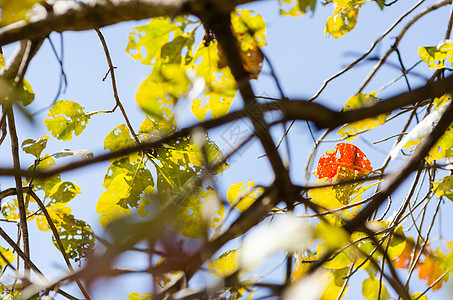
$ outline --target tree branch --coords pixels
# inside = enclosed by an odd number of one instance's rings
[[[78,31],[87,30],[104,27],[126,21],[147,19],[155,17],[168,16],[174,16],[184,14],[189,14],[195,11],[199,10],[200,4],[198,0],[113,0],[109,1],[93,0],[80,2],[76,1],[56,0],[49,11],[43,6],[36,6],[27,20],[23,20],[7,25],[0,29],[0,45],[5,45],[16,41],[38,37],[47,37],[51,32]],[[231,11],[235,6],[246,3],[256,1],[254,0],[219,0],[219,6],[223,7],[225,11]]]

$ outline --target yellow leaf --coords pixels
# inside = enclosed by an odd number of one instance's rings
[[[140,294],[136,292],[135,292],[128,294],[127,300],[150,300],[152,299],[151,294]]]
[[[120,174],[116,176],[110,184],[108,189],[101,195],[97,203],[96,208],[96,213],[100,214],[99,220],[100,224],[104,227],[113,221],[126,216],[132,215],[131,209],[126,209],[118,204],[120,200],[125,198],[128,196],[130,187],[126,179],[127,174]]]
[[[325,290],[321,298],[321,300],[326,300],[337,299],[337,298],[341,291],[344,283],[343,277],[347,276],[348,268],[344,268],[342,269],[332,270],[328,275],[328,279],[330,282],[326,289]],[[340,299],[346,294],[348,287],[347,285],[345,291],[344,289],[343,295]]]
[[[7,260],[7,262],[5,262],[1,257],[0,260],[0,268],[3,268],[8,262],[11,264],[14,262],[15,258],[13,253],[10,249],[0,246],[0,251]]]
[[[236,272],[239,268],[238,262],[237,249],[231,250],[224,253],[218,258],[214,261],[208,262],[208,268],[212,276],[218,278],[224,278]]]
[[[244,211],[257,200],[264,191],[262,187],[255,187],[255,184],[253,180],[248,181],[250,182],[244,183],[240,182],[230,186],[227,193],[227,201],[238,210],[242,212]]]
[[[197,74],[205,79],[208,89],[209,89],[202,98],[193,100],[191,108],[193,113],[198,120],[203,121],[207,119],[209,111],[211,114],[211,118],[216,118],[225,115],[229,110],[234,97],[237,93],[235,80],[228,67],[220,60],[217,42],[213,41],[206,45],[202,44],[194,56],[195,68]]]
[[[374,118],[369,118],[348,124],[339,129],[338,132],[342,138],[347,138],[347,140],[352,140],[356,138],[358,134],[364,131],[369,130],[378,126],[385,122],[389,114],[382,114]],[[360,93],[350,98],[346,103],[343,110],[346,111],[359,108],[368,106],[373,104],[377,101],[376,94],[377,92],[366,94],[362,94]]]
[[[64,220],[71,212],[71,208],[65,205],[65,203],[61,203],[57,202],[52,205],[53,206],[47,207],[47,210],[53,222],[57,229],[58,229],[60,224],[64,222]],[[38,228],[42,231],[49,231],[50,227],[44,214],[40,214],[36,219],[36,223]]]
[[[385,300],[390,299],[390,296],[383,282],[381,282],[381,291],[379,296],[379,284],[380,286],[379,280],[370,277],[370,278],[365,279],[362,284],[362,293],[364,297],[368,300],[376,300],[380,299]]]
[[[432,46],[430,47],[420,47],[418,52],[421,59],[427,63],[430,69],[440,69],[445,68],[445,63],[451,63],[453,59],[453,43],[447,43],[437,47]]]
[[[439,197],[444,196],[453,201],[453,175],[452,175],[444,177],[441,181],[441,179],[438,180],[433,183],[433,192]]]
[[[352,30],[353,30],[357,22],[358,13],[361,6],[365,1],[349,0],[333,0],[336,6],[332,16],[328,18],[325,29],[325,36],[328,33],[336,39],[341,37]]]

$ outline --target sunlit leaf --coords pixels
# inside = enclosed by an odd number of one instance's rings
[[[107,134],[104,140],[104,149],[113,152],[121,150],[126,148],[131,147],[136,145],[135,141],[133,140],[129,130],[125,124],[120,124]],[[137,153],[129,155],[129,160],[132,162],[139,160],[141,158]],[[122,157],[113,159],[113,161],[123,158]]]
[[[175,132],[176,126],[173,112],[167,107],[163,107],[162,109],[164,112],[163,116],[160,120],[156,120],[152,118],[147,116],[140,126],[139,132],[143,135],[144,140],[160,137]]]
[[[427,300],[427,299],[426,295],[422,295],[422,293],[418,292],[413,294],[412,295],[412,299],[415,300]]]
[[[255,187],[254,181],[251,180],[246,183],[239,182],[230,186],[227,193],[227,201],[238,210],[242,212],[244,211],[258,199],[264,190],[262,187]]]
[[[333,0],[336,6],[334,10],[333,15],[328,18],[325,29],[325,35],[329,34],[328,33],[336,39],[341,37],[352,30],[353,30],[357,22],[358,13],[361,6],[366,1],[354,0]]]
[[[103,186],[107,187],[107,191],[102,194],[97,203],[96,212],[101,214],[99,221],[105,227],[109,223],[119,218],[132,214],[131,208],[136,208],[139,214],[143,216],[147,214],[146,206],[151,202],[151,197],[155,189],[153,180],[150,171],[143,168],[143,165],[130,163],[126,157],[113,163],[108,172],[113,174],[106,175]]]
[[[445,43],[439,46],[424,47],[420,47],[418,52],[421,59],[427,63],[430,69],[441,69],[446,67],[445,64],[447,63],[451,63],[453,59],[453,43]]]
[[[33,179],[34,190],[44,191],[44,198],[48,198],[53,187],[61,182],[61,175],[56,175],[46,178],[40,178],[38,177]],[[50,170],[55,165],[55,161],[53,157],[49,156],[49,154],[45,154],[40,160],[39,163],[36,167],[36,171],[46,172]],[[34,169],[34,165],[29,168],[30,171]]]
[[[367,174],[372,170],[370,161],[360,149],[353,145],[346,143],[340,143],[335,146],[335,151],[331,150],[327,151],[319,160],[316,172],[313,173],[320,179],[325,177],[332,178],[337,174],[340,167],[353,170],[359,175],[363,175]]]
[[[88,257],[94,252],[95,240],[94,232],[88,224],[82,220],[75,219],[73,215],[67,215],[64,219],[62,223],[57,228],[60,239],[65,251],[69,258],[73,259],[80,264],[82,259],[86,259]],[[57,243],[54,237],[52,237],[54,245],[58,248]]]
[[[159,121],[166,120],[170,122],[168,126],[173,126],[174,124],[172,118],[170,117],[169,110],[171,111],[179,99],[185,95],[189,87],[190,83],[186,75],[184,68],[177,64],[155,65],[152,73],[140,86],[137,91],[136,98],[137,103],[145,113]]]
[[[219,207],[207,221],[203,213],[203,203],[209,197],[219,197],[211,188],[204,189],[197,185],[197,177],[201,175],[204,169],[204,157],[200,148],[192,143],[190,138],[183,137],[170,144],[156,150],[156,158],[160,166],[157,170],[157,182],[158,194],[161,204],[164,205],[170,200],[177,207],[174,211],[175,217],[170,217],[171,223],[175,228],[183,234],[190,237],[198,238],[203,236],[209,228],[214,228],[220,219],[223,218],[224,210],[223,206]],[[223,156],[219,148],[206,137],[206,144],[205,149],[208,160],[212,163],[218,162],[222,160]],[[220,167],[215,173],[218,174],[227,168],[226,164]]]
[[[350,250],[346,250],[337,254],[335,257],[323,264],[324,267],[330,269],[340,269],[345,268],[351,264],[355,259],[357,255]],[[323,244],[325,243],[322,243],[317,246],[317,253],[319,257],[320,257],[328,251],[328,248]]]
[[[7,24],[10,24],[17,21],[25,19],[26,14],[29,9],[36,3],[42,2],[39,0],[23,0],[19,1],[9,0],[4,0],[0,2],[1,18],[0,25],[3,26]]]
[[[201,121],[205,121],[209,112],[211,113],[211,118],[216,118],[225,115],[229,110],[233,99],[237,92],[235,80],[226,64],[220,60],[217,42],[213,41],[208,44],[209,45],[202,44],[194,56],[195,69],[198,75],[204,78],[206,82],[208,90],[201,99],[193,99],[191,108],[196,118]]]
[[[347,140],[352,140],[356,138],[358,133],[374,128],[384,123],[385,123],[388,114],[383,114],[373,118],[369,118],[358,121],[344,126],[338,130],[338,134],[343,138],[347,138]],[[347,101],[343,110],[346,111],[363,107],[368,106],[374,104],[377,100],[376,96],[376,92],[368,94],[362,94],[360,93],[352,97]]]
[[[175,207],[173,211],[173,216],[170,217],[170,222],[174,228],[184,235],[191,238],[200,238],[206,235],[209,229],[215,229],[224,216],[225,210],[222,204],[210,217],[203,215],[203,202],[207,201],[208,197],[218,197],[212,188],[208,187],[206,190],[200,188],[196,190],[192,190],[190,196],[184,195],[183,192],[175,190],[169,192],[169,198],[161,198],[161,202],[164,206],[166,201],[171,201]]]
[[[226,252],[221,255],[216,259],[208,263],[208,268],[212,276],[219,278],[223,278],[227,277],[235,272],[239,269],[237,254],[237,250],[231,250]]]
[[[37,158],[39,158],[42,152],[46,147],[49,136],[45,135],[43,136],[37,140],[29,139],[25,140],[22,144],[22,148],[24,152],[28,153],[36,157]]]
[[[442,180],[440,179],[434,182],[433,183],[433,192],[439,197],[444,196],[453,201],[453,175],[451,175],[443,178]]]
[[[300,16],[310,11],[313,14],[315,10],[317,0],[279,0],[279,7],[280,15],[286,15],[293,16],[295,17]]]
[[[125,178],[127,174],[120,174],[114,178],[110,184],[108,189],[102,194],[98,200],[96,207],[96,213],[100,214],[99,220],[100,224],[104,227],[113,221],[126,216],[132,215],[131,209],[124,208],[117,203],[128,196],[128,191],[130,187],[128,183]]]
[[[345,281],[344,277],[347,276],[348,270],[348,268],[345,268],[341,269],[331,270],[328,275],[329,285],[326,287],[324,292],[320,300],[324,300],[337,299],[339,295],[343,288],[344,282]],[[348,286],[346,286],[345,291],[344,289],[343,296],[344,296],[348,288]]]
[[[182,45],[187,45],[187,36],[184,36],[184,28],[167,17],[163,17],[159,18],[153,18],[148,24],[134,28],[132,32],[129,35],[129,41],[126,50],[135,60],[139,60],[144,64],[152,64],[159,59],[169,59],[169,56],[173,56],[177,52],[181,53]],[[174,42],[173,46],[168,46],[168,44]]]
[[[60,225],[64,222],[65,218],[71,213],[71,208],[64,203],[54,203],[54,204],[48,207],[47,208],[47,212],[49,213],[50,217],[58,229]],[[47,220],[43,213],[36,218],[36,223],[39,230],[43,231],[47,231],[51,230]]]
[[[444,274],[446,270],[443,268],[445,255],[439,250],[433,252],[428,256],[426,256],[424,260],[420,262],[419,278],[425,280],[428,286],[434,283],[438,278]],[[443,282],[448,280],[449,274],[448,276],[448,272],[441,280],[432,287],[432,290],[437,290],[441,288],[443,284]]]
[[[413,252],[413,242],[414,244],[413,238],[408,238],[408,240],[405,245],[405,247],[401,253],[396,257],[393,260],[393,264],[395,268],[408,268],[410,265],[411,259]]]
[[[61,202],[66,203],[70,201],[81,192],[81,191],[80,187],[75,184],[71,182],[60,182],[56,184],[55,184],[50,191],[48,197],[49,197],[57,202]]]
[[[13,253],[10,249],[0,246],[0,251],[2,254],[7,260],[7,261],[4,261],[0,256],[0,268],[6,267],[4,266],[8,264],[8,262],[11,264],[14,262],[15,258],[14,254]]]
[[[380,283],[378,279],[373,278],[369,278],[365,279],[362,284],[362,293],[366,300],[376,300],[380,299],[385,300],[390,299],[390,295],[387,290],[383,282]]]
[[[52,108],[49,111],[48,117],[44,121],[48,130],[51,131],[52,135],[58,139],[65,140],[71,140],[74,133],[76,136],[80,135],[85,128],[91,115],[84,112],[84,108],[75,102],[71,101],[60,100],[56,102]]]
[[[128,294],[127,300],[150,300],[152,299],[151,294],[140,294],[136,292],[135,292]]]
[[[317,257],[317,255],[311,253],[306,256],[297,256],[295,260],[291,279],[292,282],[296,282],[305,275],[308,271],[310,267],[312,262],[316,261]]]

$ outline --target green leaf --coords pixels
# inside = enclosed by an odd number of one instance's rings
[[[78,195],[81,191],[80,187],[75,184],[71,182],[60,182],[56,184],[55,184],[50,191],[48,196],[52,199],[58,202],[66,203],[72,201],[73,198]]]
[[[376,127],[386,122],[386,120],[389,114],[382,114],[374,118],[369,118],[348,124],[339,129],[338,132],[342,138],[346,138],[346,140],[352,140],[356,138],[360,133],[371,129]],[[359,108],[368,106],[373,104],[379,100],[375,97],[377,92],[366,94],[362,94],[360,93],[350,98],[346,103],[343,110],[346,111]]]
[[[107,134],[104,140],[104,149],[109,151],[114,152],[127,148],[137,145],[136,144],[131,135],[129,130],[125,124],[120,124]],[[127,156],[131,162],[135,162],[140,159],[141,156],[137,153],[134,153]],[[124,156],[122,157],[115,158],[110,161],[115,161],[124,158]]]
[[[262,187],[255,187],[255,184],[253,180],[251,180],[246,183],[239,182],[230,186],[227,193],[227,201],[238,210],[242,212],[252,205],[262,194],[264,190]]]
[[[104,149],[113,152],[121,150],[130,147],[135,146],[135,143],[129,131],[129,130],[125,124],[120,124],[108,133],[104,141]]]
[[[426,159],[427,162],[431,164],[434,160],[443,159],[444,159],[448,157],[453,157],[453,125],[450,125],[450,126],[432,148],[430,149],[429,154]]]
[[[442,180],[440,179],[434,182],[433,183],[433,187],[432,191],[439,197],[444,196],[453,201],[453,175],[451,175],[443,178]]]
[[[60,225],[57,230],[65,251],[69,258],[73,259],[80,264],[82,259],[85,259],[93,254],[94,250],[95,242],[95,237],[94,233],[92,229],[85,221],[81,220],[75,219],[73,215],[66,215],[63,221]],[[52,235],[53,244],[59,249],[56,240]]]
[[[38,177],[33,179],[33,184],[35,192],[40,190],[45,192],[45,198],[48,198],[53,187],[61,182],[61,175],[55,175],[47,178],[40,178]],[[40,171],[45,172],[50,170],[55,164],[55,160],[47,153],[40,161],[36,167],[36,171]],[[27,170],[31,171],[35,168],[32,166]]]
[[[162,109],[164,113],[162,118],[158,120],[147,116],[140,126],[139,132],[142,134],[142,139],[146,141],[153,138],[158,138],[175,132],[176,126],[174,115],[172,111],[168,107],[163,107]]]
[[[44,124],[45,123],[48,130],[51,131],[52,135],[58,139],[65,140],[71,140],[73,134],[80,135],[85,128],[91,115],[85,113],[84,108],[77,103],[72,101],[68,101],[60,100],[55,103],[53,107],[49,111],[48,118],[44,120]]]
[[[46,208],[48,213],[56,228],[59,229],[60,226],[70,214],[72,210],[69,206],[66,206],[66,203],[57,203],[59,202],[48,205]],[[36,221],[37,226],[39,230],[43,231],[47,231],[51,230],[51,229],[46,218],[43,213],[37,216]]]
[[[385,7],[385,0],[375,0],[376,4],[378,5],[381,10],[383,10]]]
[[[217,193],[210,187],[205,190],[199,188],[198,190],[192,189],[192,193],[188,196],[178,191],[169,193],[170,197],[165,200],[161,199],[161,203],[164,205],[166,201],[172,201],[176,206],[169,220],[171,225],[179,232],[185,236],[192,238],[201,238],[206,236],[209,229],[215,229],[224,216],[225,210],[222,204],[208,209],[211,210],[210,215],[203,214],[206,212],[206,207],[204,207],[204,202],[216,203],[216,201],[210,201],[210,197],[218,199]]]
[[[161,18],[154,18],[146,25],[135,27],[129,35],[129,42],[125,51],[130,54],[135,60],[139,60],[144,64],[153,64],[156,60],[161,58],[161,48],[168,43],[172,34],[174,39],[183,35],[184,33],[181,27],[173,22],[167,17],[163,17]]]
[[[380,299],[379,297],[379,280],[378,280],[374,278],[368,278],[363,281],[362,286],[362,293],[364,297],[368,300],[375,300],[379,299],[385,300],[390,299],[390,296],[383,282],[381,284],[381,288]]]
[[[35,97],[34,91],[29,83],[29,82],[24,79],[21,85],[17,88],[17,90],[14,95],[14,99],[16,99],[25,106],[26,106],[32,103]]]
[[[279,0],[279,5],[280,15],[286,15],[296,17],[303,15],[309,11],[313,14],[315,10],[317,0]]]
[[[151,202],[151,198],[154,193],[155,188],[153,179],[150,170],[144,169],[144,165],[139,162],[133,164],[126,158],[114,162],[109,168],[107,175],[105,176],[103,186],[107,187],[107,191],[102,194],[97,203],[96,212],[101,214],[99,221],[104,227],[112,221],[132,214],[131,208],[136,208],[139,214],[144,217],[147,213],[146,206]]]
[[[207,264],[209,270],[212,276],[216,278],[224,278],[229,276],[239,270],[238,258],[237,253],[237,249],[231,250],[224,253],[218,258],[212,261]]]
[[[440,46],[420,47],[418,52],[421,59],[427,63],[430,69],[440,69],[445,68],[445,63],[451,63],[453,60],[453,43],[446,43]]]
[[[26,140],[22,143],[22,147],[23,151],[34,156],[38,159],[40,156],[42,152],[46,147],[49,136],[45,135],[44,135],[36,141],[32,139],[28,139]]]
[[[102,226],[105,227],[111,222],[124,217],[132,215],[131,209],[124,208],[117,203],[128,196],[128,191],[130,187],[128,183],[125,178],[128,175],[124,174],[120,174],[114,178],[110,184],[108,189],[101,195],[97,202],[96,209],[96,213],[100,214],[99,221]]]

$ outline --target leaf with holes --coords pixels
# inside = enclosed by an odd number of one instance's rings
[[[453,201],[453,175],[452,175],[444,177],[441,181],[441,179],[438,180],[433,183],[433,187],[432,189],[435,194],[439,197],[444,196]]]
[[[446,43],[440,46],[420,47],[418,52],[421,59],[427,63],[430,69],[441,69],[446,67],[445,64],[453,62],[453,43]]]
[[[374,118],[369,118],[365,119],[345,125],[340,129],[339,128],[338,132],[342,138],[347,138],[347,140],[352,140],[356,138],[360,133],[371,129],[383,124],[386,120],[389,114],[382,114]],[[359,108],[368,106],[373,104],[379,100],[376,97],[376,92],[366,94],[362,94],[360,93],[350,98],[346,103],[343,110],[346,111]]]
[[[341,37],[352,30],[353,30],[357,22],[358,15],[360,6],[367,1],[349,0],[332,0],[336,6],[334,10],[333,15],[328,18],[325,29],[325,35],[329,34],[336,39]]]
[[[357,147],[348,143],[340,143],[335,146],[335,151],[331,150],[327,151],[319,160],[316,171],[314,173],[319,179],[324,178],[332,178],[339,173],[340,167],[345,168],[342,170],[348,170],[353,172],[353,175],[359,176],[368,174],[372,170],[371,163],[363,152]]]
[[[310,10],[312,14],[314,13],[316,5],[317,0],[279,0],[279,9],[280,15],[286,15],[296,17],[303,15],[309,12]]]
[[[248,208],[263,194],[264,190],[262,187],[255,187],[255,184],[253,180],[251,180],[246,183],[239,182],[230,186],[227,193],[227,200],[233,207],[242,212]]]
[[[184,28],[182,28],[168,17],[163,17],[159,18],[153,18],[148,24],[134,28],[132,32],[129,35],[129,42],[125,51],[130,54],[135,60],[139,60],[144,64],[152,64],[163,56],[165,55],[164,46],[169,43],[170,38],[172,35],[173,41],[176,40],[184,35]]]
[[[51,131],[52,135],[58,139],[65,140],[71,140],[74,133],[76,136],[80,135],[85,128],[89,120],[91,115],[84,112],[84,108],[75,102],[71,101],[59,100],[61,101],[57,101],[49,111],[48,117],[44,121],[48,130]]]
[[[104,140],[104,149],[113,152],[121,150],[130,147],[137,145],[133,139],[129,130],[125,124],[120,124],[107,134]],[[140,160],[141,156],[137,153],[134,153],[127,156],[131,162],[136,162],[134,161]],[[111,162],[118,160],[123,158],[124,156],[112,159]]]

